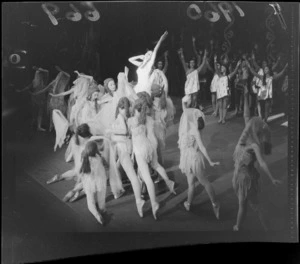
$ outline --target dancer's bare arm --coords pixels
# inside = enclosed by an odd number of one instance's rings
[[[262,157],[260,149],[257,144],[252,144],[251,147],[254,151],[258,162],[260,166],[268,176],[274,185],[281,183],[281,181],[275,179],[270,172],[268,167],[266,163]]]

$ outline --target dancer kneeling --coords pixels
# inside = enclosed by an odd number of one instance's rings
[[[199,109],[193,108],[185,108],[181,117],[179,131],[179,140],[178,142],[180,150],[180,163],[179,168],[181,169],[182,173],[186,174],[188,182],[188,198],[184,205],[187,211],[189,211],[193,200],[195,185],[194,186],[196,177],[200,183],[204,186],[208,194],[213,206],[213,209],[217,219],[219,219],[219,214],[220,204],[216,201],[214,189],[208,180],[204,175],[204,167],[205,169],[204,157],[206,158],[211,166],[219,165],[219,162],[212,162],[202,142],[201,135],[200,131],[204,128],[204,114]]]
[[[259,203],[258,199],[259,187],[259,173],[255,167],[255,163],[257,160],[260,166],[268,176],[274,185],[281,183],[280,181],[273,178],[262,156],[262,152],[267,155],[271,154],[271,147],[272,149],[270,131],[267,124],[259,117],[254,117],[249,120],[239,140],[234,153],[234,157],[235,167],[233,179],[233,186],[239,201],[239,208],[236,225],[233,227],[234,231],[238,231],[246,215],[248,201],[253,210],[257,212],[264,229],[267,229]]]
[[[82,164],[80,170],[80,176],[82,183],[84,191],[87,197],[87,205],[89,210],[100,224],[103,224],[103,218],[101,213],[106,211],[105,205],[107,180],[107,175],[108,165],[107,161],[103,158],[98,149],[97,143],[94,141],[88,141],[82,153]],[[98,211],[97,204],[99,208]]]

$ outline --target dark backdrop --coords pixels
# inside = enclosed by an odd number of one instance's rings
[[[3,4],[2,14],[3,46],[4,56],[12,53],[14,49],[19,48],[27,50],[27,69],[13,72],[14,81],[19,81],[18,85],[28,84],[33,76],[32,64],[48,68],[52,79],[57,73],[53,66],[58,65],[70,72],[77,70],[94,75],[98,81],[102,82],[105,78],[110,77],[116,78],[118,72],[123,70],[126,64],[130,69],[130,79],[135,79],[135,68],[127,61],[130,56],[142,54],[148,49],[153,49],[156,42],[165,30],[169,30],[169,37],[162,46],[158,55],[160,57],[165,50],[169,50],[169,67],[168,76],[170,84],[170,94],[179,96],[183,95],[184,73],[178,60],[176,51],[182,44],[187,58],[193,55],[191,35],[197,36],[197,45],[202,48],[212,37],[221,44],[224,40],[224,30],[228,23],[223,16],[215,23],[211,23],[203,17],[196,21],[190,19],[186,13],[187,8],[191,2],[109,2],[105,3],[93,3],[99,11],[101,16],[97,22],[91,22],[84,18],[78,22],[73,22],[65,19],[59,20],[58,26],[54,26],[41,8],[41,3],[9,3]],[[254,42],[258,42],[264,51],[266,44],[266,34],[267,30],[265,24],[267,3],[254,3],[238,2],[239,6],[243,9],[246,17],[240,17],[237,11],[234,10],[235,22],[232,28],[234,35],[231,41],[233,50],[241,49],[250,51]],[[289,46],[288,35],[280,26],[279,22],[275,16],[274,30],[276,38],[276,50],[286,52]],[[91,55],[83,56],[86,35],[91,29],[94,33],[94,37],[89,39],[87,47]],[[55,17],[64,17],[65,13],[70,10],[67,3],[57,2],[61,12]],[[289,17],[289,4],[280,3],[285,17]],[[207,3],[197,3],[203,12],[211,9]],[[73,2],[83,14],[86,9],[82,8],[78,2]],[[99,56],[99,68],[96,67],[96,55]],[[22,23],[26,21],[37,26],[33,27]],[[183,43],[180,42],[180,35],[182,31],[184,36]],[[22,77],[16,79],[16,75]]]

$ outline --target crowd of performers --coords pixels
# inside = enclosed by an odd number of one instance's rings
[[[125,193],[121,173],[126,174],[133,189],[138,214],[142,218],[146,189],[151,203],[153,216],[155,220],[160,207],[156,196],[155,183],[163,180],[171,194],[176,195],[175,182],[168,177],[164,167],[163,151],[165,146],[167,128],[173,124],[175,109],[171,99],[168,94],[168,81],[166,77],[167,63],[158,62],[157,68],[154,67],[158,50],[169,33],[165,32],[158,41],[153,51],[149,51],[144,55],[132,57],[128,60],[137,67],[136,73],[138,78],[136,83],[128,82],[128,67],[117,76],[117,82],[112,78],[106,79],[103,85],[97,84],[93,77],[77,72],[78,76],[69,90],[70,75],[57,67],[59,72],[56,78],[48,84],[48,71],[37,67],[34,80],[25,90],[39,86],[38,90],[31,93],[40,106],[38,114],[38,129],[42,131],[41,122],[42,110],[47,100],[45,91],[49,92],[48,108],[52,116],[50,126],[56,130],[56,140],[54,150],[67,142],[68,146],[65,155],[66,162],[74,161],[74,165],[72,169],[60,175],[55,175],[46,183],[49,184],[66,179],[76,179],[75,187],[65,195],[64,201],[73,201],[86,194],[88,209],[102,225],[104,221],[103,214],[106,209],[107,184],[117,200]],[[264,226],[264,217],[258,201],[259,187],[259,174],[255,167],[256,161],[269,177],[274,185],[281,183],[271,175],[263,156],[271,153],[271,135],[267,122],[272,96],[272,83],[283,74],[287,66],[280,72],[272,74],[270,68],[264,60],[261,66],[256,65],[254,52],[251,61],[244,54],[242,60],[229,62],[228,57],[220,58],[206,51],[197,53],[197,60],[192,60],[186,63],[182,48],[178,53],[186,74],[185,95],[182,99],[182,111],[178,133],[179,137],[178,146],[180,150],[180,171],[187,177],[188,189],[187,198],[183,205],[188,212],[192,206],[196,179],[203,185],[209,196],[215,216],[219,219],[220,205],[212,185],[205,175],[205,159],[211,167],[220,163],[212,161],[202,141],[201,133],[205,126],[205,117],[198,99],[200,87],[199,76],[205,69],[213,71],[214,75],[211,84],[213,115],[219,117],[219,123],[225,123],[230,95],[229,83],[233,81],[237,86],[236,113],[242,111],[241,106],[243,105],[245,127],[238,142],[233,156],[235,169],[232,182],[239,202],[237,221],[233,229],[238,232],[242,224],[249,203],[258,214]],[[252,107],[257,110],[257,116],[250,111]],[[214,65],[210,65],[210,58],[213,58]],[[154,180],[155,171],[159,177]],[[250,81],[250,72],[254,78]],[[68,102],[63,98],[68,95]],[[166,62],[168,54],[164,53]]]

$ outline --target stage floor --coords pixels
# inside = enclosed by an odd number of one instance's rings
[[[158,214],[159,220],[155,221],[152,215],[149,199],[145,205],[144,218],[140,218],[137,213],[133,193],[131,187],[126,187],[126,194],[118,200],[114,200],[111,194],[108,195],[106,225],[102,226],[98,224],[87,208],[86,197],[74,203],[63,203],[62,198],[74,185],[74,181],[63,181],[50,185],[46,185],[46,181],[55,174],[64,172],[72,167],[72,163],[68,164],[64,161],[65,146],[54,153],[55,133],[36,133],[32,139],[20,141],[7,142],[6,145],[13,161],[13,166],[10,173],[15,174],[14,197],[14,216],[18,221],[9,224],[12,230],[29,233],[34,232],[152,232],[201,231],[218,231],[230,232],[235,223],[238,207],[237,199],[232,188],[233,164],[232,155],[238,139],[244,127],[244,121],[242,117],[232,117],[232,112],[228,113],[228,122],[224,125],[217,124],[217,117],[211,116],[212,111],[210,107],[205,108],[206,118],[206,125],[202,135],[204,143],[210,156],[213,161],[220,161],[221,165],[211,169],[206,162],[206,173],[208,178],[212,183],[218,198],[221,202],[220,221],[215,218],[208,196],[202,186],[197,183],[194,204],[190,212],[185,211],[183,204],[187,197],[187,180],[178,168],[180,154],[178,147],[178,127],[181,114],[181,99],[172,99],[178,108],[174,124],[168,129],[166,147],[164,153],[165,165],[169,177],[174,179],[177,184],[177,195],[171,195],[167,190],[164,183],[155,186],[161,207]],[[272,133],[273,152],[271,156],[266,157],[267,164],[275,178],[282,180],[283,184],[277,187],[273,186],[267,176],[261,172],[261,184],[262,188],[261,201],[269,220],[270,229],[277,232],[288,230],[288,211],[287,170],[288,166],[287,153],[288,143],[287,136],[288,128],[280,125],[287,120],[284,116],[269,122]],[[250,208],[244,226],[244,230],[263,233],[263,229],[255,213]]]

